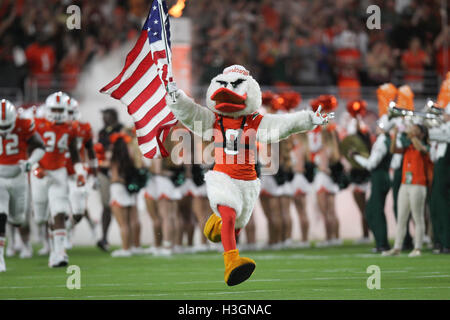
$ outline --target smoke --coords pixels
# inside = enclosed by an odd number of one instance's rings
[[[115,108],[118,112],[120,122],[127,126],[133,126],[132,118],[128,115],[126,106],[119,101],[105,94],[99,92],[99,90],[114,79],[121,71],[125,62],[126,56],[131,49],[135,40],[116,49],[110,53],[102,57],[95,57],[84,70],[81,75],[76,89],[74,95],[80,103],[81,119],[90,123],[95,134],[103,127],[101,110],[106,107],[110,107]]]

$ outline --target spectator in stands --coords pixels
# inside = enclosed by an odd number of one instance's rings
[[[441,78],[445,80],[445,76],[450,69],[450,31],[449,33],[450,27],[450,21],[447,27],[447,32],[445,32],[444,28],[436,38],[433,44],[436,53],[435,57],[436,61],[436,70]],[[444,46],[445,40],[445,34],[447,33],[447,47],[446,51]],[[445,55],[448,58],[445,61]]]
[[[395,61],[396,60],[392,59],[393,54],[392,50],[386,41],[380,40],[375,42],[372,47],[369,51],[367,57],[367,61],[368,75],[371,85],[378,85],[389,82],[391,78],[391,72],[395,65]]]
[[[401,58],[401,62],[404,73],[404,80],[406,84],[410,85],[414,92],[421,92],[423,88],[424,74],[426,65],[430,64],[430,59],[428,55],[425,50],[421,49],[421,41],[417,36],[411,39],[408,50],[404,52]]]
[[[53,46],[49,43],[49,38],[43,34],[39,34],[37,37],[35,42],[28,46],[25,52],[31,76],[32,75],[37,80],[39,85],[44,86],[50,86],[51,84],[53,73],[55,71],[56,59],[55,50]]]

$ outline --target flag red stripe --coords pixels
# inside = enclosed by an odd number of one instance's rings
[[[132,101],[128,107],[128,113],[131,115],[135,113],[158,89],[162,84],[161,80],[157,75],[144,90]]]
[[[164,50],[160,51],[157,51],[153,53],[153,55],[154,61],[158,61],[160,59],[166,59],[166,54]]]
[[[144,45],[148,38],[147,36],[147,32],[146,31],[142,31],[135,45],[131,51],[128,54],[126,58],[125,64],[120,74],[111,82],[99,91],[103,92],[106,91],[121,81],[123,75],[130,66],[135,60],[141,51]]]
[[[149,123],[154,116],[155,116],[162,110],[166,107],[165,98],[164,96],[156,105],[151,108],[141,120],[137,121],[135,121],[135,124],[136,130],[142,129],[144,127]]]
[[[145,136],[137,137],[138,143],[141,144],[147,143],[157,136],[160,132],[161,126],[163,126],[172,120],[174,120],[173,114],[169,114],[147,134]]]
[[[155,148],[143,155],[146,157],[151,159],[152,158],[155,156],[157,150],[156,146]]]

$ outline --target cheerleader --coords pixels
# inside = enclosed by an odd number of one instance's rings
[[[132,157],[133,153],[129,148],[132,138],[124,132],[112,134],[110,138],[112,147],[110,165],[110,173],[111,177],[110,194],[111,198],[110,205],[112,212],[118,223],[122,242],[122,248],[114,251],[110,254],[114,257],[128,257],[137,252],[140,248],[140,225],[137,212],[136,203],[136,192],[129,186],[133,184],[133,179],[138,175],[136,166]]]
[[[291,155],[291,161],[293,166],[294,176],[291,185],[295,207],[300,221],[301,241],[298,245],[300,247],[308,247],[310,246],[308,238],[309,234],[309,221],[306,210],[306,197],[311,187],[310,183],[305,176],[305,163],[307,151],[307,138],[306,134],[300,134],[295,136],[292,136],[294,145]]]
[[[336,214],[335,205],[335,195],[339,190],[339,186],[337,180],[342,172],[342,166],[339,161],[340,157],[337,133],[334,127],[330,125],[324,128],[319,127],[307,133],[308,138],[309,154],[310,161],[314,163],[317,168],[317,172],[314,178],[314,190],[316,194],[319,209],[324,218],[326,238],[326,240],[317,244],[317,246],[339,245],[343,242],[339,238],[339,222]],[[337,102],[334,96],[323,95],[311,102],[311,107],[315,112],[320,104],[326,112],[333,110],[337,107]]]

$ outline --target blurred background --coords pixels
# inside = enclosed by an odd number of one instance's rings
[[[339,100],[338,114],[344,112],[347,101],[360,98],[366,100],[369,114],[378,115],[376,89],[381,83],[390,82],[397,86],[408,84],[413,89],[416,106],[424,106],[427,97],[435,99],[444,76],[449,69],[450,41],[449,22],[450,6],[446,0],[254,0],[167,0],[168,7],[172,9],[172,48],[174,56],[175,78],[180,87],[202,102],[210,79],[231,64],[243,64],[261,84],[263,91],[279,91],[288,88],[301,94],[301,106],[306,107],[311,99],[321,94],[334,94]],[[115,77],[123,67],[126,55],[136,41],[147,14],[151,0],[0,0],[0,97],[9,99],[18,106],[28,106],[41,103],[50,92],[62,90],[74,95],[80,101],[83,120],[89,118],[95,133],[102,127],[100,109],[107,106],[116,108],[123,123],[132,126],[132,121],[120,103],[99,93],[100,89]],[[69,5],[77,5],[81,10],[81,28],[70,30],[67,26]],[[369,5],[377,5],[380,9],[380,29],[368,29],[367,20],[371,14],[366,11]],[[338,208],[338,215],[349,221],[358,217],[356,205],[351,201],[345,208]],[[343,223],[342,236],[358,237],[360,230],[351,223]],[[312,238],[323,236],[312,226]],[[388,223],[392,232],[393,216],[389,212]],[[337,199],[350,196],[342,192]],[[391,197],[386,206],[391,208]],[[263,219],[258,209],[256,215]],[[294,237],[300,232],[295,228]],[[91,199],[94,206],[98,202]]]
[[[397,85],[408,83],[418,98],[436,95],[440,81],[449,67],[449,39],[447,14],[450,9],[445,0],[340,0],[336,1],[268,0],[187,0],[181,17],[190,20],[192,36],[189,40],[191,48],[190,61],[195,70],[191,75],[194,94],[200,97],[209,80],[226,66],[234,63],[245,65],[262,86],[294,86],[306,97],[323,93],[325,86],[328,93],[341,93],[340,97],[348,95],[362,95],[366,100],[374,96],[373,87],[389,81]],[[96,1],[38,0],[1,0],[0,5],[0,94],[24,103],[37,102],[56,88],[71,92],[75,90],[84,71],[95,61],[107,57],[137,37],[147,14],[150,0],[100,0]],[[81,29],[69,30],[66,25],[68,5],[78,5],[81,10]],[[366,23],[369,15],[366,11],[369,5],[379,5],[381,29],[368,30]],[[168,0],[168,7],[172,7],[177,1]]]

